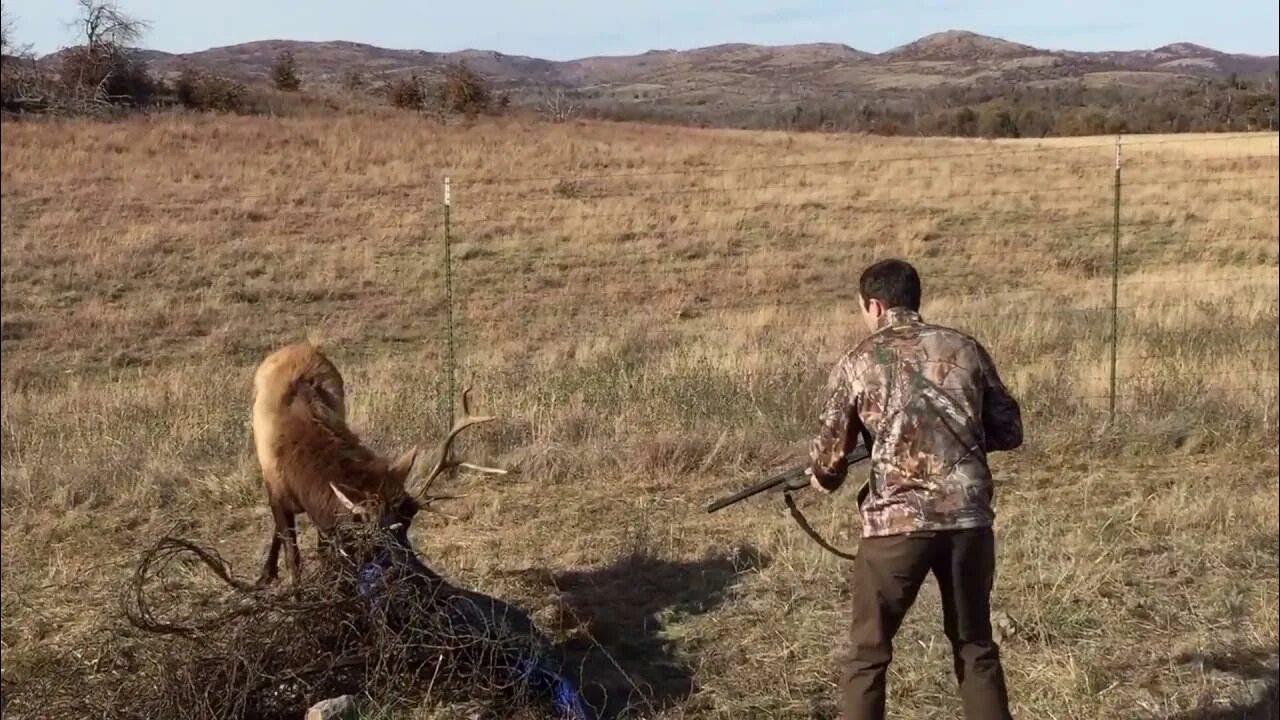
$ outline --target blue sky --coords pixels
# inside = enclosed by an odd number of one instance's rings
[[[837,42],[876,53],[929,33],[949,29],[965,29],[1051,49],[1101,50],[1151,48],[1177,41],[1193,42],[1230,52],[1277,54],[1279,17],[1276,0],[1166,0],[1158,4],[1114,0],[973,0],[949,3],[932,0],[867,0],[863,2],[766,2],[759,0],[647,0],[643,2],[478,0],[448,3],[394,0],[118,0],[122,8],[152,23],[144,44],[161,51],[186,52],[258,39],[349,40],[388,47],[445,51],[476,48],[554,59],[637,53],[652,49],[681,49],[727,42],[778,43]],[[71,42],[66,22],[75,16],[73,0],[4,0],[5,13],[14,18],[17,39],[43,54]]]

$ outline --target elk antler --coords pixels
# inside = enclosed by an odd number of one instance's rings
[[[330,487],[343,506],[349,511],[355,512],[357,505],[347,495],[342,492],[338,488],[334,483],[330,482]]]
[[[463,389],[461,398],[463,417],[455,419],[451,429],[441,443],[438,452],[439,456],[435,465],[423,482],[419,494],[425,495],[437,477],[447,469],[461,467],[484,473],[497,474],[507,474],[509,470],[482,466],[467,462],[454,460],[450,457],[453,441],[465,428],[493,421],[494,416],[472,416],[469,405],[469,395],[471,388]]]

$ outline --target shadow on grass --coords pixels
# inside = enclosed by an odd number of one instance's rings
[[[1232,650],[1220,653],[1183,655],[1177,659],[1179,663],[1197,663],[1207,671],[1214,671],[1233,675],[1245,681],[1248,692],[1243,702],[1227,707],[1214,705],[1198,708],[1168,716],[1165,720],[1273,720],[1280,717],[1280,681],[1276,664],[1279,653],[1277,647]]]
[[[578,678],[585,699],[601,712],[601,718],[645,717],[685,702],[696,689],[693,668],[686,658],[696,650],[679,640],[678,620],[712,611],[730,597],[738,574],[765,567],[770,560],[752,547],[730,553],[716,554],[692,561],[676,561],[658,558],[642,551],[632,553],[607,566],[585,571],[526,570],[509,573],[529,583],[555,589],[558,597],[560,628],[572,637],[556,646],[565,670]]]

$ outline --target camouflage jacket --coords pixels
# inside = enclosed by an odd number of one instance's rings
[[[917,531],[962,529],[992,525],[992,479],[987,462],[987,452],[1017,448],[1022,442],[1021,410],[998,376],[992,359],[977,341],[957,331],[924,322],[916,312],[897,307],[885,314],[878,329],[844,356],[830,373],[819,433],[810,446],[811,471],[823,486],[833,490],[842,484],[848,470],[843,458],[860,440],[872,439],[870,479],[859,498],[865,538]]]

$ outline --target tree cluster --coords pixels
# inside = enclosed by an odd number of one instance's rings
[[[13,44],[11,17],[4,13],[3,63],[0,67],[0,104],[4,111],[59,114],[107,114],[123,110],[149,107],[163,102],[173,91],[167,84],[153,77],[143,56],[137,48],[149,25],[145,21],[132,17],[110,0],[77,0],[78,15],[71,24],[79,43],[56,54],[54,62],[38,62],[29,46],[18,47]]]
[[[98,0],[76,0],[79,13],[72,25],[81,43],[61,53],[56,73],[49,73],[39,66],[30,48],[13,46],[12,18],[6,14],[0,23],[3,27],[3,70],[0,74],[0,99],[5,110],[48,112],[99,112],[115,106],[141,106],[150,103],[160,88],[135,50],[148,24],[128,15],[113,2]]]
[[[791,105],[736,107],[729,105],[648,102],[641,104],[602,100],[587,104],[586,113],[599,118],[761,129],[852,132],[893,135],[1023,138],[1131,133],[1159,133],[1276,130],[1280,125],[1277,109],[1277,77],[1208,79],[1144,88],[1115,86],[1091,87],[1082,82],[1063,81],[1043,88],[1009,81],[990,82],[972,87],[935,89],[907,97],[847,98],[807,100]]]
[[[442,114],[452,113],[472,118],[482,115],[505,111],[510,106],[510,98],[506,93],[496,94],[489,80],[463,63],[452,63],[444,67],[439,79],[434,82],[416,73],[392,79],[385,84],[383,90],[388,101],[392,106],[403,109],[421,111],[435,111]]]
[[[300,90],[302,85],[298,72],[297,62],[292,52],[284,49],[276,59],[270,69],[272,83],[276,89],[287,92],[296,92]]]
[[[56,54],[53,62],[37,61],[30,49],[13,46],[12,22],[7,13],[1,13],[0,38],[4,53],[0,67],[0,97],[4,111],[77,115],[82,114],[107,114],[175,105],[201,111],[248,113],[266,111],[273,103],[241,81],[187,67],[169,82],[155,77],[137,48],[149,24],[126,13],[112,0],[77,0],[78,15],[74,22],[78,44]],[[381,88],[389,102],[396,107],[472,117],[505,111],[510,105],[509,95],[496,93],[487,78],[462,63],[447,65],[433,83],[416,74],[392,80]],[[299,64],[293,53],[286,49],[279,54],[268,71],[270,85],[284,94],[300,93],[303,85]],[[340,82],[352,94],[364,93],[372,83],[355,71],[345,73]],[[302,105],[324,103],[297,96]]]
[[[174,99],[178,105],[196,110],[222,112],[239,112],[245,107],[248,90],[243,84],[227,78],[194,70],[187,66],[173,83],[173,91]]]

